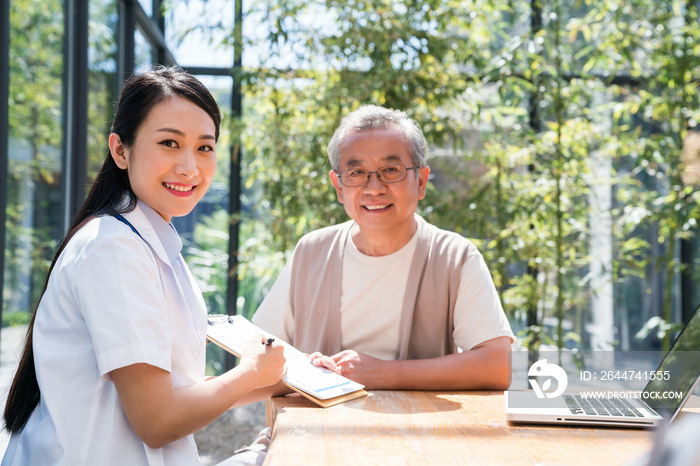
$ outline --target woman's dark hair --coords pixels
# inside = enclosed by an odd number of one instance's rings
[[[32,339],[34,323],[39,304],[46,290],[51,272],[58,258],[67,244],[77,231],[89,221],[96,217],[128,212],[135,208],[137,199],[130,185],[126,170],[118,168],[108,149],[107,156],[80,211],[58,248],[51,265],[39,299],[28,327],[27,336],[19,366],[10,389],[4,415],[6,429],[11,433],[18,433],[22,431],[40,400],[40,392],[35,370]],[[215,100],[201,82],[178,67],[158,67],[139,75],[132,75],[124,84],[117,106],[111,132],[119,135],[124,146],[128,149],[133,147],[138,131],[143,125],[152,109],[174,95],[188,100],[204,110],[215,122],[215,136],[218,141],[221,115]],[[129,193],[129,202],[123,202],[125,193]]]

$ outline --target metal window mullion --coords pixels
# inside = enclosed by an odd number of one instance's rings
[[[135,23],[156,52],[154,58],[157,61],[162,61],[161,64],[170,65],[177,64],[170,51],[166,45],[164,35],[164,30],[160,29],[157,19],[152,18],[147,15],[141,4],[134,0],[124,0],[130,4],[133,12],[133,18]]]
[[[229,223],[229,268],[227,292],[227,314],[233,315],[237,313],[238,279],[237,271],[239,246],[239,222],[237,218]],[[240,214],[240,164],[242,151],[240,134],[232,134],[229,200],[229,214],[232,219]],[[234,69],[240,70],[242,62],[242,0],[236,0],[235,10],[234,41]],[[233,120],[240,120],[242,113],[242,100],[240,80],[240,72],[233,79],[231,108]],[[238,131],[237,125],[231,126]]]
[[[693,249],[694,243],[692,239],[680,239],[680,263],[685,266],[680,273],[680,289],[681,311],[681,322],[687,323],[698,305],[695,292],[696,284],[693,275],[694,256],[698,251]],[[700,9],[700,0],[691,0],[686,8]]]
[[[681,318],[682,322],[687,323],[698,305],[694,291],[697,285],[693,277],[693,262],[694,256],[693,243],[692,239],[680,239],[680,258],[681,264],[685,264],[686,268],[682,270],[680,274],[681,304]]]
[[[161,34],[164,39],[165,36],[165,18],[163,14],[162,0],[152,0],[152,21],[156,28]],[[165,44],[165,39],[162,44],[156,47],[156,51],[154,59],[157,64],[174,64],[174,61],[169,63],[167,54],[168,50]]]
[[[9,10],[9,1],[3,1],[0,10],[0,130],[0,244],[2,248],[0,255],[0,323],[2,318],[3,304],[4,269],[5,233],[7,198],[7,186],[9,151],[9,81],[10,77],[9,60],[10,32]]]
[[[119,0],[119,7],[118,36],[118,49],[117,72],[118,90],[117,95],[119,95],[124,82],[133,72],[135,67],[135,27],[134,0]]]
[[[164,37],[165,25],[165,18],[163,14],[163,0],[152,0],[153,21],[161,32],[163,32]]]
[[[183,66],[187,71],[189,73],[195,75],[220,76],[229,76],[235,79],[236,73],[236,69],[234,68],[202,67],[204,66]]]
[[[87,175],[88,65],[88,0],[65,0],[65,12],[63,100],[63,155],[62,178],[63,200],[63,232],[67,231],[82,205],[84,201],[86,191]]]
[[[236,124],[231,126],[237,133],[232,135],[229,200],[229,216],[232,220],[229,224],[229,238],[228,251],[229,255],[226,308],[228,315],[235,315],[237,311],[238,289],[238,275],[237,271],[238,265],[239,243],[240,209],[240,172],[242,153],[240,130],[240,125]],[[242,0],[236,0],[235,5],[234,46],[234,69],[239,71],[233,77],[232,97],[231,106],[233,119],[239,121],[242,116],[242,101],[240,72],[242,64],[242,54],[243,50],[242,41],[243,11]],[[227,371],[235,366],[235,359],[227,352],[225,364]]]
[[[535,89],[531,91],[529,102],[529,125],[533,132],[537,134],[541,131],[541,119],[538,108],[541,97],[537,85],[534,85]],[[542,29],[542,12],[540,0],[531,0],[530,36],[533,37]],[[526,313],[528,326],[534,326],[542,324],[538,320],[537,306],[529,303]],[[538,274],[538,269],[528,264],[527,269],[527,274],[532,276],[535,282]],[[528,167],[528,172],[534,172],[534,164],[530,163]],[[502,285],[501,292],[505,291],[505,286]],[[531,359],[536,355],[530,354]],[[530,227],[532,230],[533,226],[531,223]]]

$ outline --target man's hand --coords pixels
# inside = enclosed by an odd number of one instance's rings
[[[310,362],[315,366],[319,367],[323,367],[327,369],[336,373],[341,374],[340,369],[332,358],[328,356],[326,356],[319,352],[315,352],[307,356],[310,358]]]
[[[387,378],[387,375],[383,369],[386,367],[386,361],[381,360],[353,350],[346,350],[331,356],[331,360],[336,364],[337,368],[336,372],[356,382],[369,387],[378,387],[382,385],[379,381]]]
[[[382,384],[379,379],[385,380],[387,375],[383,370],[387,362],[352,350],[346,350],[331,356],[326,356],[318,352],[313,353],[309,356],[313,365],[325,368],[368,387],[376,388],[380,388]]]

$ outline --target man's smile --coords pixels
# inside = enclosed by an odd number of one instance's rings
[[[393,204],[387,204],[383,205],[367,205],[363,206],[366,210],[373,211],[384,210],[391,206]]]

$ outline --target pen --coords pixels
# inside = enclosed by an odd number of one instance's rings
[[[269,338],[266,340],[267,341],[262,343],[266,345],[266,346],[270,346],[275,340],[274,338]]]

